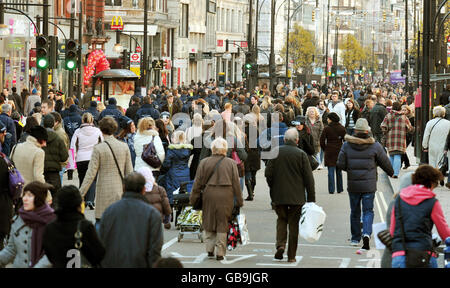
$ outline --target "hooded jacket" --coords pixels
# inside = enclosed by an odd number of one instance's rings
[[[144,149],[144,145],[149,144],[154,138],[154,143],[158,158],[159,158],[162,164],[164,161],[165,155],[165,151],[160,137],[157,131],[153,130],[147,130],[142,133],[137,132],[134,138],[134,146],[136,155],[135,166],[135,171],[142,167],[147,167],[154,171],[159,171],[160,167],[156,168],[150,167],[147,163],[143,161],[141,157]]]
[[[173,192],[180,187],[181,183],[190,181],[190,172],[188,164],[191,153],[193,146],[190,144],[171,144],[168,148],[162,167],[161,172],[163,173],[167,171],[165,178],[164,184],[169,200],[170,204],[173,204]]]
[[[75,131],[81,126],[82,122],[81,116],[80,116],[78,111],[78,107],[76,104],[72,104],[69,109],[69,112],[66,117],[63,118],[64,126],[65,130],[69,137],[69,139],[72,139],[72,137]]]
[[[348,192],[353,193],[365,193],[377,191],[377,166],[379,166],[390,176],[392,176],[394,172],[392,166],[388,157],[380,143],[376,142],[374,138],[370,137],[366,138],[361,138],[354,136],[347,135],[343,138],[347,141],[342,146],[338,156],[337,167],[347,172],[348,182]]]
[[[422,185],[412,185],[400,191],[400,201],[403,219],[405,233],[406,247],[429,252],[432,248],[432,233],[433,224],[436,225],[438,233],[441,239],[445,239],[450,236],[450,229],[445,219],[442,208],[439,202],[435,197],[436,196],[433,192]],[[396,210],[398,204],[397,200],[391,212],[391,218],[390,233],[393,237],[392,249],[393,253],[392,257],[401,256],[405,255],[402,242],[400,226],[396,220],[399,219],[399,214]]]
[[[69,155],[68,150],[65,144],[63,139],[59,137],[57,133],[51,128],[47,128],[48,138],[46,147],[41,148],[45,151],[44,172],[59,172],[62,168],[61,163],[63,163],[67,160]]]
[[[116,121],[119,125],[119,119],[122,115],[122,113],[117,109],[117,105],[113,104],[106,106],[106,109],[101,112],[98,118],[98,121],[102,120],[104,117],[108,116],[112,116]]]
[[[94,147],[97,144],[103,141],[103,134],[99,129],[94,126],[87,124],[82,124],[80,128],[76,130],[72,138],[70,148],[75,150],[75,158],[76,162],[90,161]]]

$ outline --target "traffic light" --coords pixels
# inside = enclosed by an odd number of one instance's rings
[[[331,76],[332,78],[336,77],[337,68],[334,64],[331,68]]]
[[[406,74],[407,65],[406,61],[404,62],[402,62],[401,65],[401,76],[407,75]]]
[[[312,22],[315,22],[315,10],[312,10]]]
[[[48,40],[46,36],[40,35],[36,37],[36,58],[37,68],[42,70],[47,69],[49,65]]]
[[[75,40],[71,39],[70,39],[66,41],[65,50],[65,69],[71,71],[75,69],[76,68],[77,60],[77,44]]]
[[[127,51],[127,49],[124,49],[122,52],[122,56],[123,68],[125,69],[129,69],[130,59],[130,52]]]
[[[245,65],[245,69],[248,70],[252,70],[252,64],[250,63],[246,63]]]
[[[409,61],[409,62],[411,69],[415,69],[416,61],[415,57],[411,55],[410,54]]]

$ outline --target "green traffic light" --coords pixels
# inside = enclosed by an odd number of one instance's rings
[[[252,65],[248,63],[246,65],[245,63],[245,68],[249,70],[252,68]]]
[[[69,70],[73,70],[76,66],[76,64],[74,60],[70,60],[66,61],[66,69]]]
[[[49,63],[47,59],[45,58],[39,58],[37,61],[37,67],[40,69],[46,69],[48,67]]]

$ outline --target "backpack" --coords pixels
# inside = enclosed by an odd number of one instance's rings
[[[19,171],[17,169],[11,160],[9,160],[5,154],[1,152],[0,153],[0,157],[2,157],[6,163],[8,167],[9,181],[9,193],[12,200],[16,200],[17,199],[21,196],[24,186],[25,182]]]

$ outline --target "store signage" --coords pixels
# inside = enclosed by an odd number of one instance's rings
[[[111,23],[111,30],[123,30],[124,26],[122,17],[120,16],[113,16]]]

